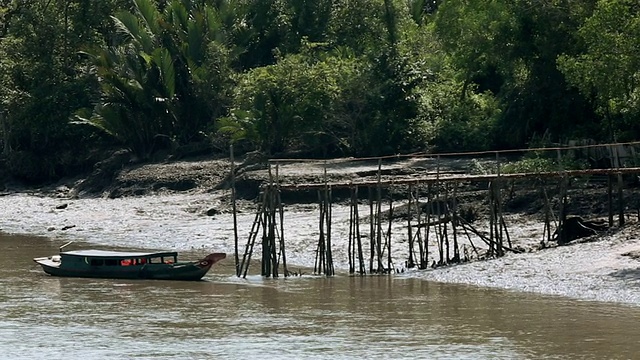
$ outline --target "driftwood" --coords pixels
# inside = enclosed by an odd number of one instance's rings
[[[553,238],[553,240],[557,241],[559,245],[563,245],[577,239],[595,235],[602,231],[605,231],[608,227],[607,222],[595,220],[589,221],[576,216],[577,217],[569,217],[564,220],[560,228],[556,229]]]

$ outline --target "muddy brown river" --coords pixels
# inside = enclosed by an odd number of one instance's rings
[[[430,282],[405,276],[363,277],[337,276],[333,278],[306,276],[275,280],[252,276],[247,279],[235,279],[230,258],[215,268],[201,282],[137,281],[58,278],[45,275],[32,261],[33,257],[54,254],[62,242],[46,238],[0,235],[0,359],[206,359],[217,358],[240,359],[539,359],[633,359],[640,356],[640,308],[636,307]],[[186,253],[187,257],[198,257],[198,253]]]

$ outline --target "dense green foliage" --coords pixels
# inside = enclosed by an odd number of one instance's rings
[[[301,153],[306,156],[368,156],[430,150],[443,151],[481,150],[528,146],[533,138],[544,136],[554,142],[585,138],[601,141],[637,139],[640,127],[640,5],[634,0],[486,0],[464,1],[424,0],[107,0],[36,0],[32,1],[0,0],[0,143],[3,160],[13,174],[30,181],[46,181],[87,169],[110,149],[126,148],[143,161],[197,143],[224,151],[232,141],[245,150],[259,150],[271,155]]]

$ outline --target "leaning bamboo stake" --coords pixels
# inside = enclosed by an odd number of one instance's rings
[[[479,238],[486,244],[490,246],[492,245],[491,239],[471,225],[470,223],[462,218],[459,218],[461,226],[465,227]],[[503,249],[506,250],[510,251],[514,253],[522,253],[522,251],[517,249],[510,248],[503,245]]]
[[[240,268],[242,273],[242,277],[246,278],[250,264],[251,259],[257,236],[261,228],[265,224],[262,224],[262,215],[264,204],[264,199],[265,195],[262,192],[261,197],[263,200],[259,202],[259,207],[254,220],[250,233],[249,238],[245,247],[245,251],[243,257]]]
[[[468,240],[472,248],[476,255],[476,257],[479,257],[479,252],[475,245],[474,244],[473,240],[472,240],[468,230],[463,224],[462,226],[461,226],[463,230],[464,230]],[[457,221],[460,223],[462,222],[461,219],[462,219],[459,215]]]

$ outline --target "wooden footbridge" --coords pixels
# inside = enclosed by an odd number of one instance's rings
[[[309,250],[315,253],[314,273],[330,276],[335,274],[334,251],[346,251],[348,256],[348,270],[350,274],[389,274],[399,269],[416,267],[423,269],[483,258],[501,257],[507,252],[520,252],[525,250],[513,245],[505,212],[519,187],[533,196],[534,201],[540,204],[537,214],[542,228],[541,246],[553,241],[568,243],[570,232],[560,231],[571,214],[571,201],[586,195],[586,191],[596,189],[606,200],[606,222],[608,226],[623,226],[627,215],[634,209],[640,218],[640,203],[625,204],[625,199],[633,194],[630,190],[625,194],[625,187],[633,186],[638,179],[640,158],[636,152],[640,142],[468,153],[422,154],[360,159],[313,160],[285,159],[269,161],[268,179],[261,187],[258,209],[244,247],[240,242],[236,218],[235,168],[231,170],[234,220],[236,275],[246,278],[254,253],[258,249],[262,275],[266,277],[288,276],[293,274],[287,268],[285,214],[281,194],[293,192],[317,192],[318,214],[318,236],[315,248]],[[347,249],[336,249],[332,241],[332,211],[337,192],[350,209]],[[400,244],[406,249],[393,249],[397,259],[398,251],[405,251],[403,266],[397,267],[392,256],[392,246],[400,246],[392,241],[392,224],[398,212],[406,223]],[[285,172],[297,172],[293,165],[302,162],[314,165],[321,170],[313,182],[290,181]],[[481,200],[481,208],[465,206],[470,194]],[[346,169],[358,169],[359,176],[351,178]]]

